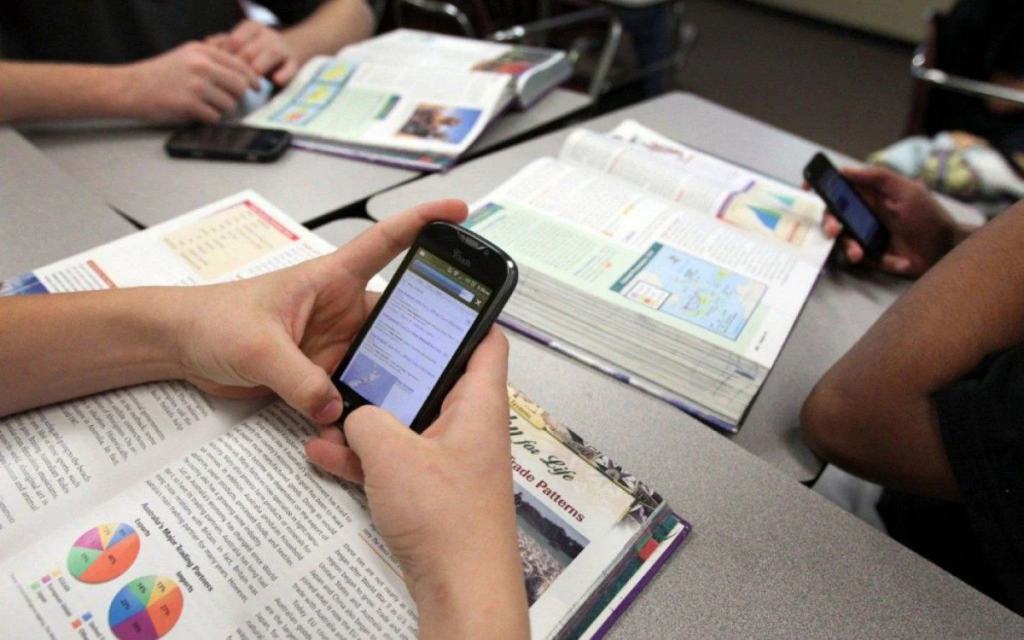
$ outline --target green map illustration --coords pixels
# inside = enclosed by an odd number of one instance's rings
[[[730,340],[737,340],[767,290],[765,284],[722,268],[674,248],[655,243],[611,289],[629,299],[698,326]]]

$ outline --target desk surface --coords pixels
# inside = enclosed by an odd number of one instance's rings
[[[802,636],[881,637],[1019,636],[1024,630],[1023,620],[753,456],[668,406],[508,331],[510,343],[510,380],[544,407],[661,494],[693,525],[695,532],[613,630],[612,637]],[[370,225],[363,219],[335,221],[315,230],[334,244],[343,244]],[[858,291],[862,284],[852,279],[839,284]]]
[[[134,232],[135,228],[103,203],[101,198],[77,184],[74,179],[11,129],[0,128],[0,268],[0,279],[11,277]]]
[[[514,334],[509,336],[511,347],[509,380],[618,463],[662,494],[679,514],[695,526],[689,539],[612,631],[615,638],[694,637],[891,637],[1018,636],[1024,631],[1024,620],[926,561],[747,452],[660,402]]]
[[[145,226],[151,226],[247,188],[254,188],[276,205],[301,222],[306,222],[417,177],[420,173],[295,149],[290,150],[276,163],[264,164],[172,159],[165,154],[163,146],[170,132],[168,128],[131,126],[124,123],[83,127],[61,126],[33,127],[24,129],[26,136],[56,162],[81,182],[102,196],[109,204]],[[470,153],[485,150],[590,105],[588,96],[565,90],[557,90],[527,111],[507,114],[484,134]]]
[[[907,284],[877,275],[865,281],[848,274],[825,274],[815,288],[787,344],[734,440],[745,448],[801,482],[813,479],[824,466],[802,440],[798,421],[800,405],[820,376],[862,335],[878,315],[897,297]],[[585,127],[607,132],[624,119],[632,118],[677,140],[791,183],[800,184],[804,163],[820,148],[812,143],[692,95],[674,93],[588,121]],[[441,197],[459,197],[471,202],[482,197],[519,169],[540,156],[555,156],[570,131],[564,130],[541,137],[458,167],[445,175],[431,176],[372,198],[366,207],[370,215],[379,220],[420,202]],[[855,162],[840,154],[830,153],[839,165]],[[680,422],[696,422],[681,414]]]

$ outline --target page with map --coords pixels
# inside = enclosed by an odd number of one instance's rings
[[[735,430],[777,358],[833,245],[818,229],[825,205],[818,199],[731,165],[717,171],[720,160],[693,157],[686,163],[660,157],[669,143],[647,137],[639,142],[577,130],[569,137],[559,157],[535,160],[474,206],[466,225],[503,247],[519,264],[521,276],[517,291],[506,307],[507,322],[531,336],[633,384],[727,430]],[[759,197],[791,202],[774,227],[724,215],[739,198],[752,198],[753,184],[761,184]]]

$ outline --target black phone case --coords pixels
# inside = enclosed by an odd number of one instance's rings
[[[518,270],[513,260],[503,251],[491,243],[461,228],[460,233],[468,234],[485,246],[508,265],[507,277],[500,288],[494,292],[495,303],[489,306],[486,312],[480,316],[457,357],[450,361],[435,386],[433,391],[409,426],[418,433],[425,431],[436,418],[445,399],[464,371],[473,353],[497,319],[514,290],[518,280]],[[414,257],[415,250],[422,245],[418,240],[410,248],[393,278],[349,349],[349,353],[330,377],[336,386],[340,384],[338,378],[349,362],[349,358],[362,343],[369,329],[374,323],[394,288]],[[340,388],[344,405],[344,414],[370,403],[363,401],[361,397],[351,398]]]

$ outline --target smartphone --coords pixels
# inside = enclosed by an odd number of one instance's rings
[[[844,231],[854,238],[864,249],[866,254],[873,257],[881,256],[889,245],[890,233],[859,195],[853,186],[834,166],[823,153],[817,153],[804,169],[804,177],[813,190],[825,201],[829,209],[844,224]]]
[[[237,125],[193,125],[177,130],[168,140],[165,146],[166,152],[173,157],[230,160],[252,162],[271,162],[278,159],[287,149],[291,141],[291,133],[284,131],[249,127]]]
[[[461,375],[473,351],[485,336],[514,290],[518,277],[516,264],[506,253],[480,236],[451,223],[433,222],[423,229],[332,378],[341,395],[346,413],[369,403],[389,411],[401,422],[419,433],[425,430],[438,415],[443,400]]]

